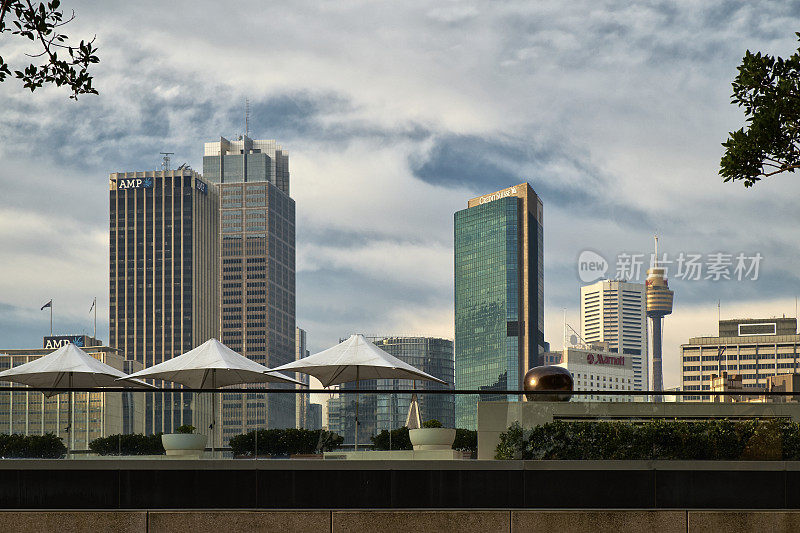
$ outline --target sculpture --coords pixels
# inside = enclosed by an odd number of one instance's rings
[[[571,373],[567,369],[557,366],[538,366],[530,369],[525,375],[523,382],[523,387],[525,391],[560,391],[569,392],[573,391],[574,382]],[[572,394],[526,394],[527,401],[569,401]]]

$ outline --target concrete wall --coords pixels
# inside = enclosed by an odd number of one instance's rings
[[[515,422],[519,422],[524,428],[530,428],[559,419],[570,420],[600,421],[605,420],[688,419],[724,418],[737,419],[782,417],[800,421],[800,403],[743,403],[631,402],[496,402],[478,402],[478,459],[493,459],[500,434]]]
[[[120,511],[116,512],[82,511],[28,511],[0,512],[4,531],[22,533],[44,531],[57,531],[65,533],[98,532],[144,533],[181,532],[201,533],[223,531],[227,533],[242,533],[278,531],[282,533],[344,533],[369,531],[378,533],[402,531],[406,533],[428,532],[533,533],[636,532],[699,533],[722,531],[729,533],[756,531],[800,531],[800,511],[718,511],[666,510],[662,511],[586,510],[555,511],[477,510],[408,511],[378,510],[338,511],[320,510],[315,511]]]

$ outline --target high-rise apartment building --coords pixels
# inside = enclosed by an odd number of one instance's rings
[[[630,356],[634,374],[634,390],[647,390],[649,386],[649,368],[646,311],[646,285],[621,281],[603,280],[580,288],[581,305],[580,309],[581,325],[581,335],[585,343],[606,343],[610,352]]]
[[[362,380],[359,384],[360,389],[368,390],[417,389],[420,408],[420,414],[423,421],[436,419],[446,427],[454,427],[455,421],[453,395],[425,394],[426,390],[453,389],[454,374],[453,342],[447,339],[430,337],[380,336],[366,336],[368,340],[391,355],[433,376],[445,381],[447,385],[422,380],[416,381],[401,379]],[[359,445],[370,443],[370,437],[384,430],[396,429],[405,425],[412,394],[387,393],[362,394],[359,400]],[[343,436],[347,445],[355,442],[355,394],[346,394],[328,400],[329,417],[328,426],[330,430]],[[356,388],[355,383],[345,383],[339,388],[352,390]]]
[[[718,336],[690,338],[688,343],[681,345],[683,391],[703,391],[712,389],[712,376],[741,376],[741,384],[744,389],[767,388],[770,376],[788,374],[800,374],[800,336],[797,332],[797,320],[793,318],[766,318],[760,319],[719,320]],[[710,396],[687,397],[686,400],[713,400]]]
[[[135,360],[148,367],[179,355],[218,335],[219,327],[217,280],[218,256],[218,201],[217,188],[203,180],[200,175],[188,168],[175,170],[110,173],[109,344],[121,351],[125,358]],[[146,433],[169,432],[185,423],[204,429],[211,423],[209,398],[195,399],[195,395],[176,392],[165,394],[146,393],[144,411]],[[177,384],[165,382],[162,386],[180,388]]]
[[[218,284],[221,307],[221,341],[239,353],[263,365],[274,367],[293,361],[295,357],[295,204],[289,195],[288,153],[273,141],[253,140],[246,136],[233,142],[223,138],[216,142],[206,143],[203,164],[204,177],[219,187],[220,205]],[[226,443],[232,436],[257,428],[286,428],[295,426],[295,397],[289,393],[268,395],[253,393],[244,395],[234,394],[223,395],[222,442]],[[291,387],[283,384],[268,384],[274,388]]]
[[[516,395],[506,397],[489,394],[493,390],[522,389],[522,381],[528,369],[542,364],[540,354],[544,352],[544,319],[543,208],[541,201],[529,184],[524,183],[494,193],[469,200],[467,208],[455,213],[455,380],[458,389],[478,389],[487,391],[480,399],[520,400]],[[456,425],[461,428],[477,429],[477,396],[459,395],[456,399]]]

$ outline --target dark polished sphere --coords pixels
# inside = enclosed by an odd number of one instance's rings
[[[573,379],[570,372],[566,369],[558,366],[537,366],[529,370],[524,377],[524,391],[560,391],[569,392],[573,391]],[[569,401],[571,394],[526,394],[527,401]]]

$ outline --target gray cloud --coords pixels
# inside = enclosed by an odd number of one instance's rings
[[[0,336],[18,345],[38,345],[42,318],[25,311],[29,303],[56,291],[67,327],[82,328],[86,297],[106,291],[107,173],[158,167],[160,151],[175,151],[175,160],[200,168],[203,142],[243,132],[244,97],[250,97],[253,136],[276,139],[290,150],[294,193],[298,202],[298,245],[313,254],[323,250],[335,265],[319,265],[298,274],[298,324],[308,324],[311,341],[319,348],[356,329],[388,331],[428,323],[433,334],[450,335],[452,306],[451,261],[443,251],[452,241],[452,215],[469,197],[528,179],[546,203],[546,314],[577,308],[578,285],[573,262],[583,247],[607,253],[640,247],[649,252],[651,233],[658,231],[671,251],[758,250],[765,254],[763,280],[750,284],[675,284],[677,305],[696,308],[721,298],[753,303],[781,296],[796,286],[796,197],[800,189],[792,177],[778,177],[750,191],[720,183],[716,170],[726,132],[741,125],[741,112],[729,105],[730,81],[746,48],[786,55],[797,47],[794,34],[800,1],[706,2],[701,5],[666,2],[449,2],[439,5],[414,1],[391,7],[382,4],[297,2],[267,9],[259,2],[239,3],[236,10],[222,11],[201,2],[103,4],[75,1],[77,34],[97,33],[102,55],[96,82],[102,95],[71,102],[61,90],[26,93],[11,80],[1,84],[0,215],[1,244],[5,251],[0,288],[6,307],[0,309]],[[428,272],[410,279],[405,262],[387,262],[380,277],[339,259],[381,245],[402,254],[410,245]],[[46,284],[30,281],[38,267],[52,274]],[[38,223],[24,232],[21,221]],[[687,324],[683,338],[695,334]]]

